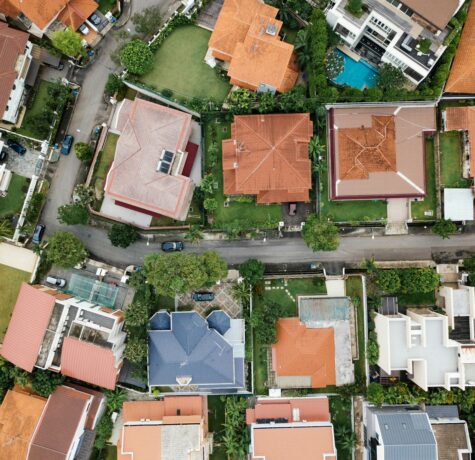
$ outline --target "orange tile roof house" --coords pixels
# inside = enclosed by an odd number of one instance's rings
[[[137,98],[133,101],[125,100],[118,106],[110,131],[119,135],[114,161],[108,173],[105,188],[106,197],[114,201],[116,205],[135,210],[144,214],[157,216],[162,215],[181,221],[186,220],[194,189],[194,184],[191,178],[183,175],[189,156],[187,151],[190,147],[189,140],[192,128],[192,120],[189,114]]]
[[[17,366],[29,372],[35,367],[60,372],[64,375],[109,389],[114,389],[122,363],[126,333],[122,331],[124,317],[122,311],[113,311],[103,307],[86,302],[43,286],[31,286],[23,283],[18,296],[0,353],[5,358]]]
[[[463,107],[447,107],[443,113],[443,120],[445,124],[444,128],[447,131],[457,130],[466,132],[468,136],[468,144],[470,155],[469,177],[474,178],[475,176],[475,107],[469,106],[465,106]]]
[[[291,459],[308,460],[337,460],[333,428],[330,415],[328,398],[323,396],[316,397],[294,398],[267,398],[261,397],[257,399],[253,408],[246,409],[246,421],[250,428],[251,435],[250,454],[250,460],[287,460]]]
[[[304,202],[309,202],[309,191],[312,185],[311,180],[311,163],[308,152],[308,147],[313,131],[313,126],[308,113],[294,114],[248,115],[236,116],[231,127],[231,138],[222,142],[224,193],[228,195],[257,195],[257,203]]]
[[[475,94],[475,64],[473,60],[473,56],[475,52],[475,5],[473,2],[469,9],[467,18],[465,23],[460,42],[459,42],[456,53],[444,91],[448,93],[471,94]]]
[[[296,83],[299,73],[293,46],[281,40],[279,36],[283,23],[276,19],[279,10],[258,0],[225,0],[209,42],[209,49],[213,58],[229,63],[228,75],[232,84],[253,90],[269,90],[283,92],[289,91]]]
[[[361,104],[357,105],[343,104],[328,106],[328,123],[329,167],[330,199],[337,200],[376,199],[423,197],[426,195],[425,149],[427,136],[433,135],[436,130],[436,112],[434,103],[403,103],[396,105],[389,104],[373,105]]]
[[[207,398],[203,396],[165,396],[164,400],[125,402],[123,406],[123,425],[117,447],[117,460],[159,460],[163,459],[184,460],[208,460],[212,443],[212,438],[208,433],[208,413]]]
[[[33,394],[19,387],[8,391],[0,407],[0,440],[1,458],[10,459],[41,460],[68,460],[80,455],[87,459],[92,451],[93,431],[105,408],[105,398],[101,393],[78,386],[74,388],[67,386],[59,386],[47,399]]]
[[[0,22],[0,60],[2,68],[0,74],[0,119],[9,123],[16,123],[18,118],[24,97],[25,87],[26,80],[32,59],[32,45],[29,40],[29,34],[9,27],[6,23]]]

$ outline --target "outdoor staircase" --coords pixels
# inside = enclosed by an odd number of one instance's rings
[[[454,317],[454,329],[449,333],[450,339],[458,341],[459,340],[470,340],[470,319],[468,316],[460,317]]]

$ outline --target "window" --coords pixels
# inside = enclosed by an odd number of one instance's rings
[[[419,83],[423,78],[424,77],[412,69],[408,67],[404,70],[404,72],[405,74]]]

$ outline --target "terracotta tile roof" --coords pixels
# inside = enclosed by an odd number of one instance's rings
[[[133,101],[124,100],[118,109],[112,126],[113,130],[121,133],[117,144],[115,158],[107,177],[105,191],[112,199],[179,220],[185,220],[191,200],[194,187],[192,180],[180,174],[174,175],[165,174],[157,170],[163,149],[173,152],[184,152],[191,132],[191,115],[137,98]]]
[[[59,386],[49,398],[35,433],[32,440],[27,460],[67,460],[68,454],[76,439],[77,432],[84,428],[82,419],[88,405],[92,398],[91,395],[63,386]]]
[[[113,390],[116,385],[119,369],[116,367],[115,358],[112,350],[90,343],[78,340],[72,337],[65,337],[63,343],[61,355],[61,374],[101,387]]]
[[[329,134],[330,164],[329,170],[332,199],[381,199],[401,197],[420,197],[426,194],[425,160],[426,136],[434,133],[436,129],[435,106],[428,104],[418,106],[410,105],[392,106],[388,105],[374,106],[357,105],[351,106],[335,106],[329,109]]]
[[[246,410],[246,423],[249,425],[256,422],[257,419],[276,418],[285,418],[290,422],[294,421],[296,422],[304,420],[308,422],[327,422],[331,420],[329,408],[329,402],[327,397],[304,397],[300,398],[292,398],[288,399],[282,398],[274,399],[258,398],[255,404],[254,408],[250,408]],[[299,416],[299,420],[294,420],[294,415],[297,409]]]
[[[257,203],[264,203],[302,201],[309,201],[309,191],[311,187],[311,162],[308,156],[308,145],[313,132],[313,126],[308,113],[296,114],[252,115],[236,116],[231,127],[231,138],[222,142],[223,160],[224,193],[229,195],[238,194],[249,194],[257,195]]]
[[[26,459],[30,441],[42,414],[46,404],[46,399],[36,396],[14,390],[8,390],[6,395],[0,407],[0,456],[5,459]]]
[[[446,112],[446,131],[459,130],[467,131],[470,139],[470,177],[475,177],[475,107],[468,106],[464,107],[447,107]]]
[[[29,372],[33,370],[55,303],[55,298],[47,293],[23,283],[20,290],[4,340],[0,353],[5,358],[17,366]]]
[[[97,10],[99,5],[93,0],[70,0],[66,6],[61,12],[58,17],[59,20],[67,26],[71,28],[76,31],[80,25],[84,23],[89,16]]]
[[[293,45],[280,41],[279,32],[282,27],[282,22],[275,19],[279,10],[256,0],[225,0],[209,42],[209,47],[216,58],[230,62],[228,73],[232,83],[255,91],[262,83],[282,92],[289,91],[295,84],[298,78],[298,68],[293,50]]]
[[[450,20],[457,10],[459,6],[459,0],[401,0],[401,2],[405,4],[419,15],[442,30],[446,27]]]
[[[17,15],[21,12],[40,29],[45,29],[47,25],[55,19],[60,12],[67,4],[69,0],[20,0],[4,0],[4,6],[5,10],[9,16],[13,17]]]
[[[90,408],[88,412],[88,416],[86,422],[86,428],[92,431],[95,427],[95,422],[99,411],[101,410],[103,403],[105,403],[105,397],[103,393],[83,386],[71,383],[68,383],[67,386],[74,389],[78,391],[92,396],[92,403]]]
[[[311,376],[311,388],[320,388],[336,384],[334,328],[308,328],[300,322],[298,318],[288,318],[277,321],[277,342],[272,346],[273,368],[278,376]]]
[[[0,77],[0,120],[3,115],[8,104],[8,101],[15,81],[17,77],[17,73],[15,69],[18,57],[24,53],[29,36],[27,33],[11,28],[6,23],[0,22],[0,60],[1,64]]]
[[[162,440],[162,425],[129,425],[122,428],[117,448],[117,460],[161,460]]]
[[[473,57],[475,50],[475,3],[472,3],[469,9],[468,14],[461,37],[445,88],[445,92],[450,93],[458,93],[475,94],[475,64]]]

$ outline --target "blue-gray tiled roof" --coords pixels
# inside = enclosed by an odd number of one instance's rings
[[[151,317],[150,322],[150,329],[153,330],[170,330],[171,320],[170,314],[166,311],[158,311]]]
[[[210,328],[217,330],[223,336],[230,328],[230,318],[225,311],[217,310],[210,313],[207,318],[208,323]]]

